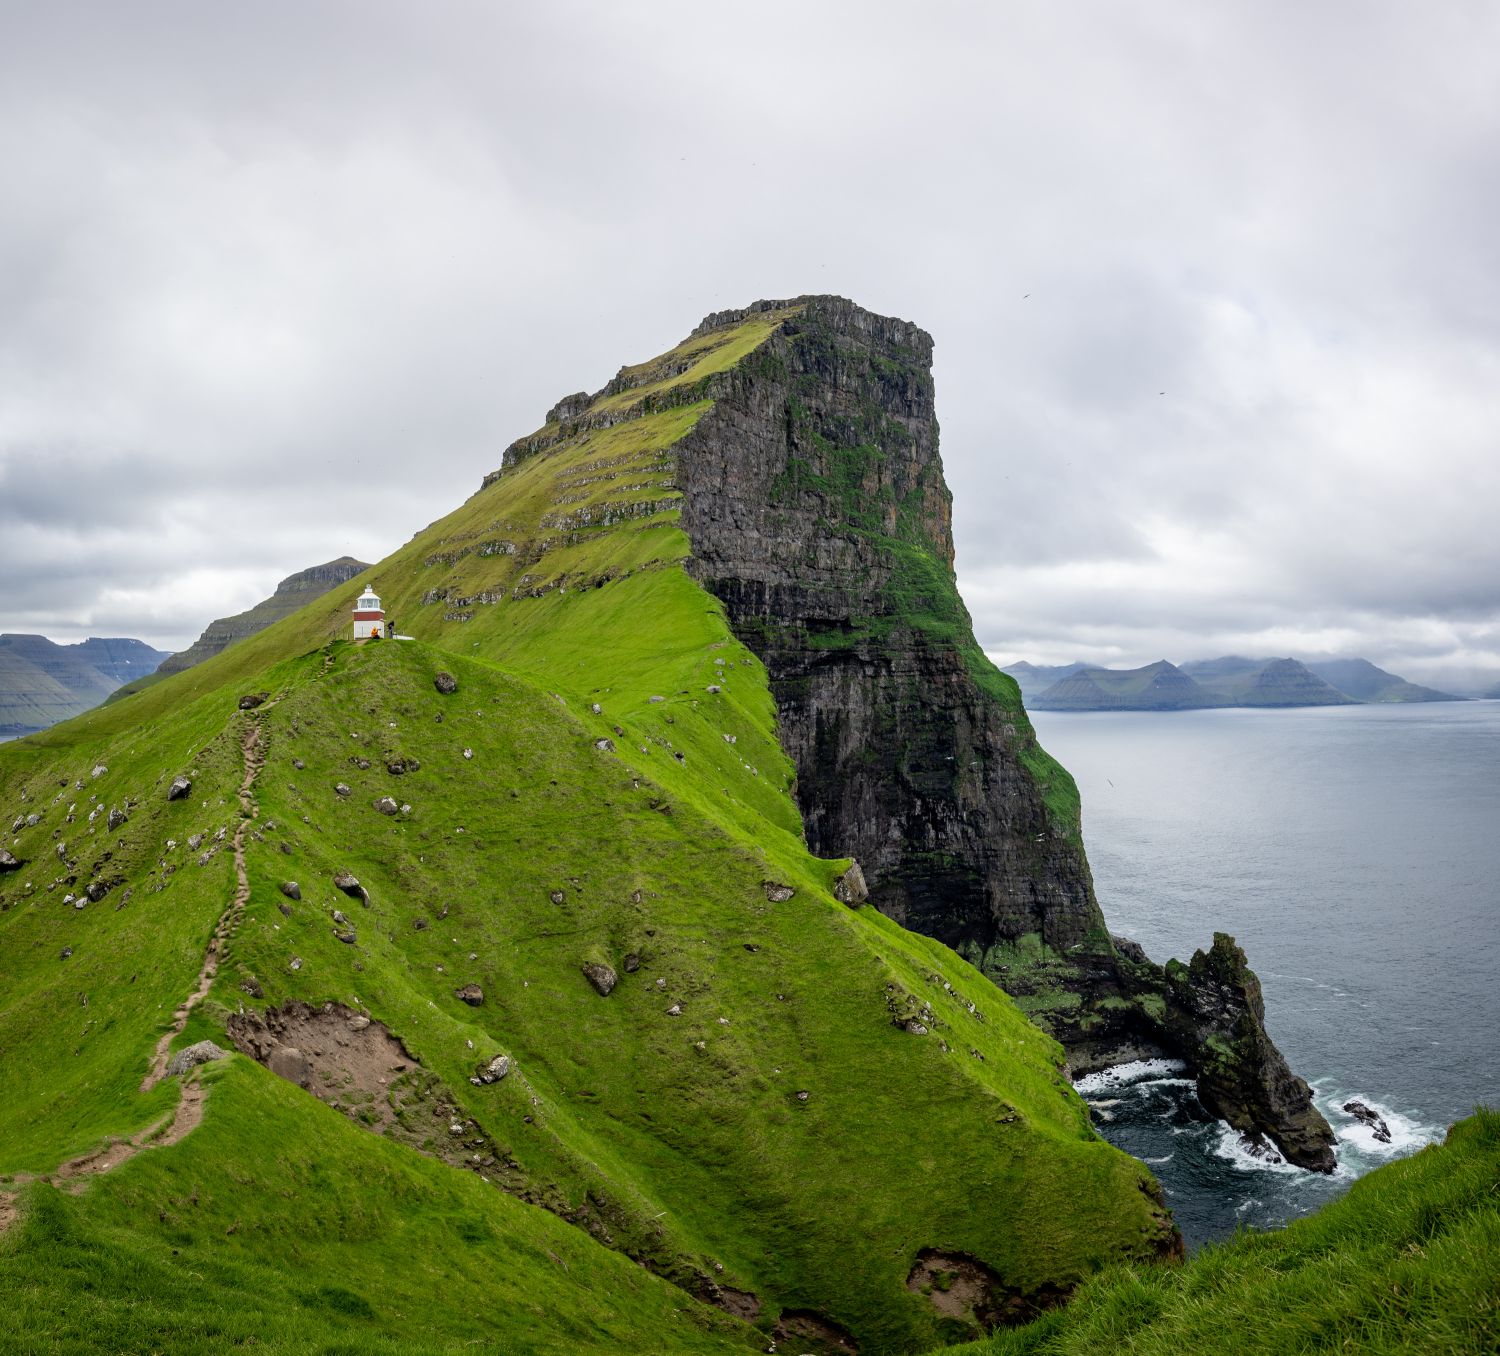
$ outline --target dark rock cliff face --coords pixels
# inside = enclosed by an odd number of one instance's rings
[[[858,858],[874,905],[907,926],[940,939],[979,965],[1064,1044],[1077,1072],[1148,1054],[1175,1053],[1193,1062],[1211,1107],[1252,1134],[1266,1134],[1295,1162],[1330,1168],[1332,1134],[1263,1031],[1258,984],[1247,969],[1207,993],[1111,939],[1095,898],[1079,830],[1073,781],[1039,748],[1013,680],[997,671],[979,650],[954,581],[949,494],[939,459],[929,336],[913,324],[872,314],[843,299],[818,296],[711,316],[699,331],[738,323],[756,310],[790,313],[761,348],[689,395],[716,403],[675,449],[693,575],[722,600],[737,631],[766,663],[780,711],[783,740],[799,771],[798,791],[809,844],[820,856]],[[1233,1049],[1233,1077],[1205,1054]]]

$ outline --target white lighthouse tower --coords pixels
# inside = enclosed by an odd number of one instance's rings
[[[366,588],[356,602],[353,612],[353,634],[355,640],[363,640],[374,636],[385,638],[385,618],[380,599],[371,588]]]

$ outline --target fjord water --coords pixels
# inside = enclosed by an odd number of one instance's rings
[[[1226,1236],[1241,1224],[1270,1228],[1316,1207],[1368,1170],[1436,1138],[1477,1105],[1500,1101],[1500,701],[1468,703],[1155,713],[1034,713],[1040,739],[1080,783],[1085,836],[1100,900],[1113,931],[1136,938],[1155,959],[1187,958],[1219,929],[1236,935],[1263,983],[1269,1029],[1295,1070],[1307,1078],[1339,1138],[1339,1168],[1333,1179],[1248,1157],[1224,1125],[1204,1120],[1189,1083],[1170,1068],[1135,1066],[1080,1082],[1106,1137],[1152,1165],[1190,1245]],[[1386,1118],[1393,1142],[1385,1147],[1341,1107],[1357,1097]]]

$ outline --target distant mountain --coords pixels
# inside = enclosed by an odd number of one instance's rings
[[[121,697],[196,665],[216,655],[232,644],[258,632],[294,613],[332,589],[344,584],[370,567],[366,564],[348,556],[296,572],[281,581],[272,595],[242,613],[213,621],[188,649],[170,656],[147,678],[116,694]]]
[[[1216,705],[1282,707],[1355,704],[1355,699],[1336,689],[1295,659],[1287,658],[1265,660],[1249,659],[1239,656],[1227,656],[1215,660],[1190,662],[1181,668],[1217,699]]]
[[[21,734],[43,729],[97,706],[125,683],[151,674],[168,656],[135,638],[93,638],[71,645],[59,645],[40,635],[4,634],[0,636],[0,734]]]
[[[1056,666],[1036,666],[1024,660],[1002,669],[1003,672],[1015,678],[1021,688],[1023,697],[1028,703],[1052,684],[1079,672],[1088,666],[1080,663]]]
[[[1171,662],[1163,660],[1134,670],[1114,670],[1099,668],[1078,668],[1030,699],[1030,705],[1039,710],[1169,710],[1192,709],[1223,704]]]
[[[1409,682],[1361,658],[1308,661],[1307,669],[1340,691],[1361,702],[1380,703],[1433,702],[1463,700],[1455,695]]]
[[[1359,658],[1302,662],[1290,657],[1269,659],[1232,655],[1188,662],[1178,667],[1165,660],[1136,669],[1118,670],[1085,665],[1037,666],[1023,660],[1004,669],[1019,681],[1027,705],[1039,710],[1170,710],[1236,706],[1287,707],[1464,700],[1454,695],[1415,684]],[[1489,695],[1500,697],[1500,687]]]

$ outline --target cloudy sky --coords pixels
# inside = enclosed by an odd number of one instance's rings
[[[1226,653],[1362,653],[1416,678],[1500,681],[1500,9],[1487,0],[1428,6],[1367,0],[931,3],[485,3],[393,1],[0,3],[0,631],[135,635],[177,649],[210,619],[256,602],[287,572],[346,552],[376,560],[462,500],[557,397],[673,345],[707,312],[760,298],[835,291],[933,332],[945,463],[955,495],[959,574],[982,643],[996,658],[1128,664]]]

